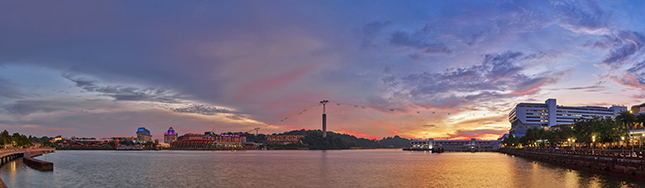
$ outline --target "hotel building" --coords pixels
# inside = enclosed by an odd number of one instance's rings
[[[645,103],[642,104],[633,106],[632,105],[630,112],[636,115],[640,114],[645,112]]]
[[[174,130],[171,126],[164,134],[164,143],[168,143],[169,144],[173,142],[177,141],[178,137],[178,133],[174,131]]]
[[[136,135],[137,133],[137,142],[140,143],[145,143],[151,141],[152,141],[152,135],[151,135],[149,130],[144,127],[139,127],[137,130]]]
[[[557,105],[556,99],[549,99],[542,103],[519,103],[509,114],[509,121],[511,124],[511,129],[508,131],[515,136],[525,136],[527,129],[538,128],[546,128],[558,125],[568,125],[573,124],[576,119],[584,118],[589,119],[594,117],[609,118],[614,118],[619,112],[627,110],[627,107],[615,105],[611,107],[585,106],[583,107],[563,106]]]

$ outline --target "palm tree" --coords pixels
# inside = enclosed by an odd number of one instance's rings
[[[636,114],[635,120],[637,121],[634,121],[638,124],[640,124],[640,127],[641,129],[645,127],[645,113],[641,113],[637,115]]]
[[[616,121],[620,122],[624,125],[623,126],[630,128],[635,120],[635,116],[629,111],[621,111],[616,117]]]

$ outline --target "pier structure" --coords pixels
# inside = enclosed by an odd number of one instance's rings
[[[53,152],[56,150],[52,148],[41,148],[39,149],[32,149],[10,150],[0,150],[0,166],[19,158],[23,158],[23,163],[32,168],[43,171],[53,171],[53,163],[32,158],[34,157]],[[6,184],[0,179],[0,188],[7,188]]]
[[[405,150],[417,150],[436,151],[445,152],[443,151],[452,152],[476,152],[493,151],[497,151],[501,144],[501,140],[477,140],[476,138],[472,138],[469,140],[436,140],[432,138],[425,140],[411,140],[410,143],[411,147]]]
[[[543,149],[534,149],[526,148],[522,149],[506,148],[500,148],[499,152],[515,156],[541,161],[564,166],[596,172],[635,178],[645,180],[645,157],[629,153],[615,152],[611,151],[607,152],[596,152],[574,151],[565,150]]]

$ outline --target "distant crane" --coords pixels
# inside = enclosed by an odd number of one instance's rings
[[[326,104],[330,101],[326,100],[322,100],[324,101],[320,101],[320,104],[324,105],[323,106],[322,123],[322,137],[325,138],[326,136],[326,115],[325,110]]]
[[[258,130],[261,128],[257,127],[256,128],[252,129],[256,131],[256,137],[258,134]]]

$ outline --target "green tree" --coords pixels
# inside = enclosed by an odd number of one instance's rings
[[[42,143],[41,147],[51,147],[52,145],[52,143],[48,141],[46,141]]]
[[[5,146],[3,145],[10,144],[12,143],[12,139],[10,135],[7,130],[5,130],[1,133],[0,134],[0,140],[2,143],[3,148]]]
[[[150,147],[154,145],[154,142],[150,141],[149,141],[145,143],[144,142],[143,146],[148,147]]]
[[[596,142],[607,143],[621,141],[623,137],[627,137],[629,134],[629,129],[626,123],[622,119],[618,119],[618,121],[607,118],[600,118],[596,117],[591,119],[582,119],[577,120],[574,124],[574,133],[576,140],[580,142],[591,143],[594,137]]]
[[[16,132],[17,133],[14,133],[11,137],[12,142],[13,146],[18,148],[23,146],[23,143],[21,139],[21,135],[20,134]]]
[[[629,111],[621,111],[616,117],[616,121],[621,122],[623,126],[630,128],[632,128],[635,121],[635,116]]]
[[[532,128],[527,130],[524,137],[525,137],[523,141],[523,145],[526,145],[531,144],[535,142],[537,138],[536,135],[537,131],[537,128]]]
[[[635,121],[638,126],[639,124],[639,128],[645,128],[645,113],[640,113],[642,114],[637,115],[635,118],[636,121]]]
[[[351,143],[342,140],[341,138],[337,137],[332,134],[328,134],[327,137],[323,138],[322,135],[322,131],[311,131],[306,133],[308,134],[303,138],[301,139],[303,143],[307,144],[310,150],[311,149],[323,150],[328,149],[347,149],[351,147],[355,147],[359,145]]]

